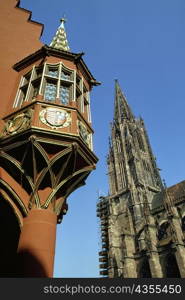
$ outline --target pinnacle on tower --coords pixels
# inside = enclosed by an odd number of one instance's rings
[[[122,92],[117,79],[116,81],[115,79],[115,95],[114,118],[116,122],[123,121],[121,120],[126,119],[130,120],[134,119],[134,116],[129,106],[125,97]]]
[[[52,47],[56,49],[67,51],[71,51],[70,50],[68,43],[65,29],[64,24],[66,21],[65,17],[64,19],[63,17],[60,21],[61,23],[53,39],[50,44],[50,47]]]

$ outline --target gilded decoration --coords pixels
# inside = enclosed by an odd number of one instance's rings
[[[1,135],[1,137],[5,137],[6,136],[15,134],[27,129],[28,127],[29,129],[32,115],[32,109],[30,109],[23,112],[13,116],[12,118],[6,121],[3,132]]]
[[[50,127],[54,129],[67,127],[70,126],[71,122],[71,114],[66,111],[65,110],[53,107],[48,107],[45,109],[41,110],[40,114],[39,115],[41,122]]]

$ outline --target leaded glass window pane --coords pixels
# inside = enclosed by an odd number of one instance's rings
[[[48,72],[48,76],[50,76],[56,78],[58,77],[58,70],[54,70],[50,69]]]
[[[70,74],[66,72],[62,71],[61,74],[61,79],[66,80],[70,80]]]
[[[69,87],[62,86],[61,88],[60,86],[60,94],[59,98],[61,103],[65,105],[67,105],[69,102],[69,98],[70,92]]]
[[[44,96],[45,100],[52,101],[54,101],[56,98],[57,88],[56,84],[52,83],[46,83],[45,92]]]

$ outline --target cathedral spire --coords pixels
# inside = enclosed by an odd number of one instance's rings
[[[133,115],[131,110],[123,93],[122,92],[117,79],[116,81],[115,79],[115,96],[114,113],[114,118],[116,122],[118,122],[124,119],[132,120],[134,119],[134,115]]]
[[[71,51],[70,50],[67,39],[66,34],[66,33],[64,25],[66,21],[65,17],[64,19],[63,17],[60,21],[61,23],[53,39],[50,44],[50,47],[52,47],[56,49],[67,51]]]

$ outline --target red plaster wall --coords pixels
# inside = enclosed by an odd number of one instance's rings
[[[0,3],[0,92],[0,104],[1,102],[0,111],[0,117],[2,117],[8,113],[8,107],[11,100],[12,92],[16,83],[17,72],[12,69],[12,67],[15,63],[38,50],[43,45],[39,39],[43,29],[43,25],[34,22],[29,20],[30,12],[20,8],[16,7],[18,0],[1,0]]]

